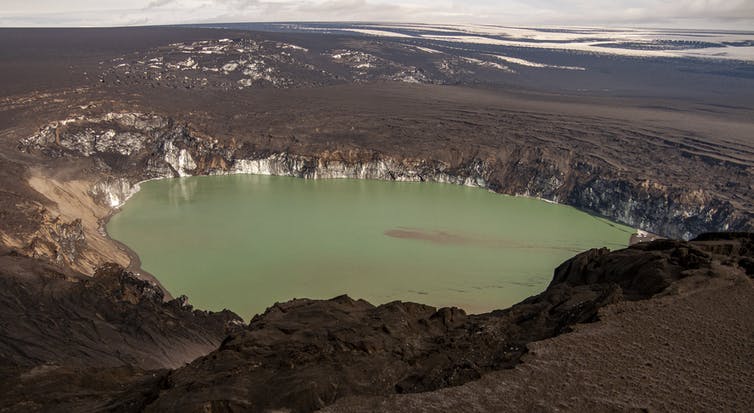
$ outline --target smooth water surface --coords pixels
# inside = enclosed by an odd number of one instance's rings
[[[414,301],[435,306],[458,306],[472,313],[507,307],[546,288],[556,266],[576,253],[594,247],[625,247],[633,230],[567,207],[533,199],[504,196],[479,189],[446,184],[392,182],[364,180],[309,180],[287,177],[237,175],[182,178],[147,182],[108,224],[108,234],[130,246],[141,258],[143,268],[156,276],[174,296],[186,294],[195,307],[216,310],[228,308],[247,318],[277,302],[297,298],[330,298],[344,293],[377,304],[395,300]]]

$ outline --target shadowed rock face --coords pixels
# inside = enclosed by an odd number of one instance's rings
[[[657,240],[650,243],[642,243],[628,249],[612,252],[605,248],[591,250],[581,254],[566,262],[556,269],[551,286],[562,284],[570,285],[611,284],[617,285],[621,288],[623,296],[630,299],[640,299],[647,298],[664,290],[674,281],[688,275],[688,271],[710,266],[711,258],[701,247],[673,240]]]
[[[376,307],[343,296],[327,301],[298,300],[274,306],[251,322],[247,330],[228,336],[218,350],[171,374],[163,391],[150,409],[190,410],[209,402],[214,408],[262,410],[280,408],[307,411],[322,407],[345,395],[376,395],[406,392],[422,392],[461,384],[478,378],[487,371],[513,367],[527,350],[527,343],[544,339],[569,331],[570,324],[596,321],[599,308],[621,300],[645,299],[665,290],[679,279],[696,274],[712,275],[712,263],[721,259],[713,253],[722,247],[715,237],[710,241],[689,242],[661,240],[618,251],[593,250],[580,254],[559,267],[551,284],[546,291],[506,310],[480,315],[466,315],[461,310],[450,308],[436,309],[416,304],[395,302]],[[752,254],[750,236],[740,236],[722,242],[734,253]]]
[[[163,303],[163,292],[152,283],[139,279],[115,265],[104,265],[91,278],[6,251],[0,257],[0,325],[4,326],[0,345],[0,362],[7,367],[26,368],[46,363],[75,367],[112,367],[125,365],[148,369],[177,367],[216,348],[226,334],[241,323],[241,318],[228,311],[217,313],[194,310],[181,298]]]
[[[4,362],[14,367],[3,370],[3,379],[10,390],[2,403],[7,407],[18,407],[31,400],[40,410],[52,404],[80,408],[104,407],[129,411],[262,411],[279,408],[299,412],[313,411],[348,395],[379,395],[430,391],[478,379],[487,372],[514,367],[527,351],[527,344],[568,332],[573,324],[597,321],[599,308],[618,301],[647,299],[660,293],[671,294],[676,281],[693,276],[703,280],[733,272],[752,274],[749,265],[754,257],[754,234],[709,234],[691,242],[663,240],[640,244],[613,252],[598,248],[578,255],[557,268],[552,282],[544,292],[507,309],[471,316],[456,308],[437,309],[421,304],[394,302],[378,306],[344,296],[328,300],[300,299],[274,305],[244,328],[226,329],[239,319],[228,313],[214,314],[187,310],[176,300],[164,304],[158,289],[115,266],[104,267],[88,282],[23,257],[5,253],[2,302],[3,325],[9,333],[0,342]],[[226,330],[229,334],[215,350],[174,371],[153,369],[175,365],[216,346]],[[28,299],[32,294],[41,297],[42,306]],[[78,397],[85,388],[87,397]]]

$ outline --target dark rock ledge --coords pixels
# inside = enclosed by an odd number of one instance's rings
[[[600,308],[624,300],[644,300],[660,294],[672,294],[680,279],[694,277],[700,281],[733,275],[754,277],[754,233],[706,234],[693,241],[659,240],[612,252],[605,249],[587,250],[556,268],[553,279],[547,290],[510,308],[473,316],[455,308],[437,308],[411,303],[395,302],[377,306],[344,296],[328,300],[298,300],[276,304],[241,328],[232,313],[213,313],[191,310],[182,299],[162,304],[159,291],[118,268],[106,265],[91,281],[6,250],[0,258],[2,273],[0,356],[2,364],[0,411],[100,410],[131,411],[313,411],[348,395],[384,395],[406,392],[425,392],[474,380],[489,371],[515,367],[530,343],[568,332],[574,324],[598,321]],[[189,362],[192,349],[205,355],[187,365],[171,370],[178,361]]]

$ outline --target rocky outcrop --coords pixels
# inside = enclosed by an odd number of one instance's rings
[[[195,310],[182,299],[165,301],[162,290],[152,283],[138,278],[133,274],[114,264],[102,266],[91,278],[51,264],[45,264],[14,251],[0,251],[0,324],[4,328],[0,342],[0,365],[4,368],[24,369],[40,365],[63,366],[79,368],[130,366],[143,369],[176,368],[216,348],[227,334],[243,322],[239,317],[228,311],[217,313]]]
[[[21,144],[27,148],[32,147],[38,149],[50,149],[56,146],[60,149],[66,149],[80,154],[84,156],[91,156],[97,153],[112,153],[127,156],[140,151],[155,137],[154,132],[159,131],[169,126],[168,121],[162,117],[132,113],[109,113],[101,117],[91,118],[81,117],[54,122],[44,127],[34,136],[21,140]],[[60,155],[60,151],[51,151],[50,154]]]
[[[628,299],[646,299],[665,290],[674,282],[690,275],[690,272],[711,266],[713,247],[702,244],[698,245],[685,243],[673,240],[662,239],[646,243],[640,243],[628,249],[611,252],[607,248],[594,249],[578,255],[555,269],[554,277],[550,285],[565,284],[575,286],[581,285],[610,284],[619,286],[624,297]],[[738,246],[749,244],[745,236],[739,240]]]
[[[230,335],[216,351],[171,374],[166,388],[150,407],[153,411],[172,410],[192,411],[197,406],[211,406],[215,409],[262,411],[276,409],[300,412],[321,408],[339,398],[351,395],[384,395],[393,393],[429,391],[474,380],[489,371],[513,367],[527,350],[527,344],[567,332],[573,324],[597,321],[601,307],[624,300],[640,300],[667,292],[683,278],[727,276],[729,271],[743,274],[747,271],[738,263],[754,254],[754,238],[749,234],[720,236],[710,235],[693,242],[659,240],[612,252],[605,249],[590,250],[571,259],[556,269],[552,282],[544,292],[508,309],[481,315],[467,315],[455,308],[437,309],[417,304],[396,302],[375,307],[363,301],[340,297],[327,301],[299,300],[276,305],[253,320],[245,331]],[[229,376],[230,369],[249,373]],[[234,394],[227,398],[217,397],[223,394]]]
[[[690,239],[703,232],[718,231],[750,230],[754,229],[754,215],[749,211],[738,209],[731,202],[713,197],[701,190],[688,190],[681,188],[670,188],[659,185],[651,186],[645,182],[626,179],[610,179],[590,173],[592,177],[575,184],[573,188],[566,196],[565,203],[589,211],[593,211],[617,221],[654,233],[677,238]]]
[[[81,219],[76,219],[69,223],[58,223],[52,233],[52,237],[59,247],[57,254],[60,261],[64,260],[68,262],[75,262],[86,243],[85,235]]]
[[[57,216],[51,217],[43,211],[40,229],[27,245],[23,248],[25,252],[31,256],[39,258],[44,257],[50,258],[54,263],[62,265],[71,266],[79,260],[87,246],[86,234],[81,220],[77,219],[67,222]]]
[[[123,204],[133,195],[139,190],[139,183],[132,184],[127,178],[121,178],[113,177],[103,179],[93,185],[88,193],[97,201],[113,208],[117,208]]]
[[[243,328],[231,331],[215,351],[173,371],[117,367],[136,354],[130,351],[99,353],[105,346],[128,349],[128,343],[136,343],[158,355],[175,357],[178,344],[195,339],[200,325],[215,333],[237,320],[230,315],[192,312],[178,302],[160,303],[160,291],[115,267],[105,267],[92,280],[70,283],[71,289],[55,289],[55,303],[70,303],[64,307],[53,305],[31,312],[26,318],[14,316],[23,307],[35,308],[19,290],[35,283],[18,276],[0,278],[5,281],[0,310],[12,334],[0,339],[2,356],[30,369],[18,369],[4,376],[10,390],[0,407],[17,408],[33,401],[40,411],[49,406],[91,409],[97,406],[118,406],[129,411],[276,411],[309,412],[348,396],[424,392],[462,384],[479,378],[488,372],[517,366],[530,343],[569,332],[574,324],[598,321],[601,308],[620,301],[648,299],[658,295],[671,295],[683,288],[699,288],[714,279],[747,279],[748,265],[754,257],[754,234],[709,234],[691,242],[659,240],[612,252],[600,248],[582,253],[557,268],[548,289],[508,309],[471,316],[456,308],[435,308],[419,304],[395,302],[377,306],[344,296],[328,300],[295,300],[274,305]],[[67,346],[20,347],[15,345],[25,324],[49,320],[53,339],[66,332],[69,342]],[[102,368],[82,370],[75,365],[85,359],[101,360]],[[93,323],[98,328],[80,329],[77,323]],[[120,326],[115,332],[104,328],[104,322]],[[85,382],[100,380],[96,388],[87,388]],[[74,310],[80,316],[72,321],[67,313]],[[51,359],[55,368],[38,367]],[[84,388],[88,396],[83,401],[79,396]],[[52,395],[42,391],[56,385]],[[43,303],[54,298],[43,294]]]
[[[97,159],[102,178],[91,189],[91,194],[112,208],[120,205],[138,189],[138,182],[147,179],[201,175],[245,173],[293,176],[312,179],[325,178],[346,178],[441,182],[480,187],[507,194],[535,197],[570,205],[652,233],[686,239],[708,231],[754,230],[754,213],[701,189],[692,189],[625,177],[621,172],[603,164],[590,162],[571,154],[565,157],[535,148],[515,148],[506,156],[480,155],[453,161],[392,156],[372,150],[361,149],[313,151],[291,147],[281,151],[270,151],[251,144],[221,141],[204,135],[186,126],[156,115],[133,113],[110,113],[100,117],[73,119],[50,124],[34,136],[21,140],[20,147],[26,151],[40,151],[52,157],[83,156]]]

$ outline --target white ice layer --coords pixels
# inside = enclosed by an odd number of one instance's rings
[[[583,67],[573,66],[566,66],[552,65],[530,61],[524,59],[511,57],[502,55],[490,55],[489,56],[505,61],[509,63],[515,64],[523,66],[539,68],[549,68],[565,70],[574,70],[583,71],[587,69]]]
[[[195,170],[197,166],[191,154],[185,149],[179,149],[174,145],[172,141],[167,141],[164,148],[165,152],[164,160],[173,168],[180,177],[192,176],[189,171]]]
[[[241,159],[235,161],[229,173],[234,174],[252,174],[282,176],[293,176],[310,179],[370,179],[404,181],[425,181],[457,184],[476,187],[486,187],[486,182],[481,176],[473,177],[464,177],[456,176],[443,172],[437,172],[429,174],[423,174],[419,171],[401,163],[389,160],[378,160],[366,162],[349,163],[338,161],[328,161],[318,160],[314,167],[304,159],[296,156],[282,153],[259,159]]]
[[[116,179],[108,180],[99,182],[93,186],[90,192],[96,198],[102,199],[106,204],[112,208],[117,208],[121,206],[132,196],[139,191],[140,187],[138,183],[133,185],[125,178],[118,178]]]

